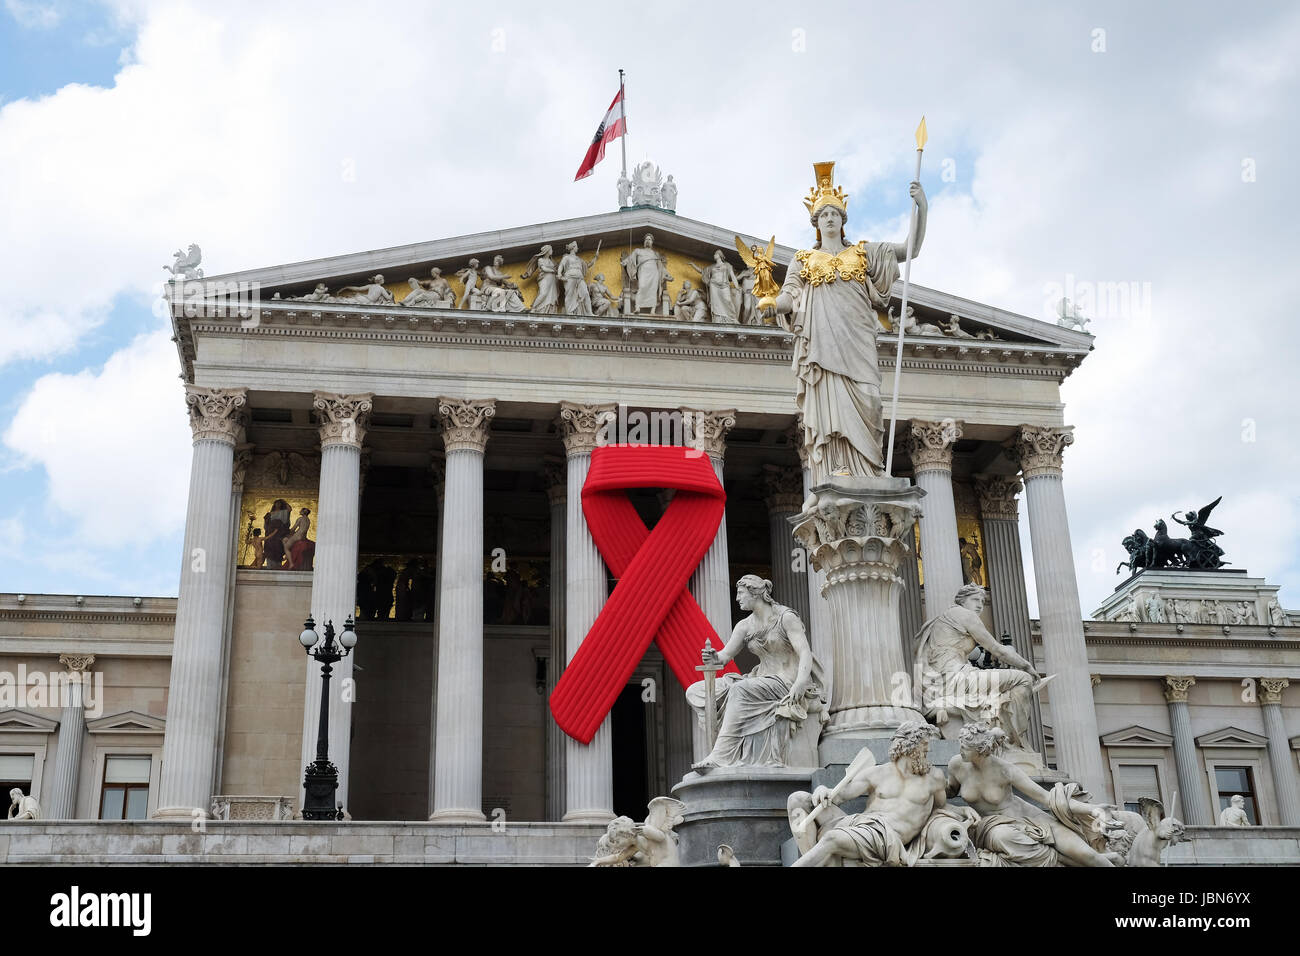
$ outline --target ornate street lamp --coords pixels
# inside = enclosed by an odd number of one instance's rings
[[[306,768],[304,786],[306,794],[301,816],[305,820],[343,820],[343,809],[334,802],[338,787],[338,770],[328,759],[329,685],[333,665],[348,655],[357,642],[353,619],[349,615],[336,644],[332,621],[326,621],[323,640],[317,634],[313,618],[309,615],[299,639],[308,655],[322,664],[322,688],[316,759]]]

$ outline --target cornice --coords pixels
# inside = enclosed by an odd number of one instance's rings
[[[193,381],[194,337],[200,335],[313,339],[430,347],[601,352],[706,360],[720,359],[787,364],[792,359],[793,335],[773,327],[684,323],[662,319],[599,318],[472,312],[458,310],[279,302],[261,305],[255,323],[231,307],[227,316],[220,307],[200,317],[173,316],[175,335],[187,382]],[[1063,381],[1082,361],[1091,348],[1017,342],[979,342],[931,337],[905,338],[903,368],[950,373],[1007,375]],[[880,348],[880,368],[894,369],[893,348]]]

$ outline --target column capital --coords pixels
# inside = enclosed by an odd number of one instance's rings
[[[233,446],[239,441],[242,424],[242,411],[247,399],[247,388],[220,389],[185,385],[186,401],[194,440],[217,440]]]
[[[546,486],[549,504],[553,506],[565,502],[567,498],[567,469],[565,461],[557,456],[547,456],[543,461],[543,476]]]
[[[242,492],[245,482],[247,471],[252,462],[254,445],[249,443],[237,445],[235,452],[232,476],[232,492],[237,494]]]
[[[72,673],[77,673],[87,671],[93,664],[96,657],[92,654],[61,654],[59,657],[59,663],[65,666]]]
[[[1008,448],[1011,458],[1018,462],[1024,478],[1029,479],[1045,475],[1060,475],[1062,471],[1063,450],[1073,443],[1073,426],[1044,426],[1020,425]]]
[[[319,434],[322,447],[334,445],[346,445],[360,449],[364,441],[366,428],[373,405],[373,394],[357,394],[349,395],[316,391],[313,395],[313,406],[319,421]]]
[[[952,471],[952,448],[956,441],[962,437],[964,421],[946,418],[940,421],[912,420],[904,445],[912,462],[914,472],[930,470]]]
[[[1167,702],[1171,703],[1180,702],[1185,704],[1188,700],[1188,692],[1191,686],[1196,683],[1196,678],[1192,676],[1166,676],[1164,679],[1166,683],[1165,696]]]
[[[1259,703],[1264,704],[1281,704],[1282,691],[1289,685],[1289,678],[1277,678],[1261,677],[1259,682],[1263,692],[1259,697]]]
[[[1014,476],[981,475],[975,477],[974,483],[979,502],[981,516],[986,518],[1018,520],[1018,495],[1023,491],[1023,483]]]
[[[763,466],[762,480],[764,492],[764,502],[770,515],[798,513],[801,509],[803,500],[803,477],[800,470],[792,466],[784,466],[769,463]]]
[[[617,405],[613,403],[582,403],[561,401],[557,422],[567,456],[589,455],[607,434],[607,426],[617,418]]]
[[[693,447],[703,451],[711,458],[721,461],[725,458],[726,436],[736,423],[736,409],[704,410],[681,406],[679,410],[683,417],[683,431],[685,440]]]
[[[442,428],[445,450],[449,452],[456,450],[469,450],[483,453],[490,434],[490,422],[496,412],[494,399],[473,400],[448,397],[438,397],[438,415]]]

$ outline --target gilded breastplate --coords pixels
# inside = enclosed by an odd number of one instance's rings
[[[834,256],[822,250],[802,250],[796,253],[796,259],[803,263],[799,274],[800,278],[811,285],[815,286],[843,279],[865,283],[867,279],[868,263],[865,248],[865,241],[861,241],[855,245],[848,247]]]

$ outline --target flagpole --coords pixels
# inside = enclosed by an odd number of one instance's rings
[[[914,237],[916,227],[918,207],[913,199],[909,224],[909,229],[906,246],[907,256],[904,268],[904,280],[900,310],[897,322],[897,345],[887,457],[885,475],[892,477],[892,464],[898,408],[902,361],[904,330],[907,311]],[[916,171],[913,181],[919,182],[923,150],[928,138],[924,115],[916,131]]]
[[[622,152],[622,175],[625,179],[627,174],[626,151],[626,118],[627,114],[624,81],[624,70],[620,68],[618,72],[620,76],[620,94],[623,110],[624,134],[620,137]]]

